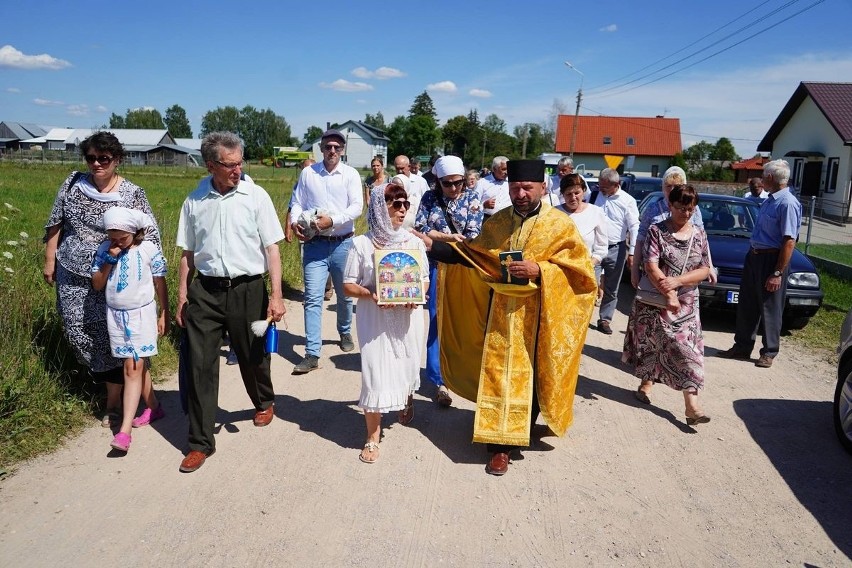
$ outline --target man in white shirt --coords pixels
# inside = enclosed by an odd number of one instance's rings
[[[270,355],[264,353],[264,340],[253,336],[250,324],[256,320],[280,321],[285,312],[281,286],[281,266],[278,243],[285,236],[269,195],[249,179],[241,179],[243,154],[241,138],[230,132],[214,132],[205,137],[201,146],[201,152],[210,173],[186,199],[181,209],[176,244],[184,250],[180,259],[178,297],[176,316],[178,325],[185,327],[189,344],[189,383],[188,387],[189,451],[179,467],[182,472],[196,471],[215,450],[214,432],[219,378],[219,353],[223,331],[227,331],[239,362],[241,375],[247,392],[255,407],[254,425],[260,427],[270,424],[274,411],[274,394],[270,371]],[[268,270],[272,296],[267,293],[263,277]]]
[[[769,192],[765,191],[762,178],[755,177],[748,180],[749,187],[745,192],[743,196],[744,198],[754,202],[758,205],[762,204],[765,199],[769,197]]]
[[[617,305],[618,290],[626,260],[628,267],[632,265],[632,260],[639,224],[639,214],[635,199],[620,188],[620,177],[617,171],[609,167],[601,171],[599,178],[599,192],[593,192],[591,203],[603,208],[608,224],[608,253],[601,263],[604,274],[604,293],[600,308],[597,329],[608,336],[612,334],[611,322]]]
[[[304,242],[303,258],[304,282],[304,312],[306,336],[306,353],[304,359],[293,368],[293,374],[303,374],[317,369],[322,341],[322,308],[326,280],[330,273],[337,298],[337,330],[340,336],[340,349],[346,353],[355,349],[351,333],[352,313],[352,299],[343,294],[343,274],[354,231],[354,220],[362,214],[363,200],[360,177],[357,170],[341,162],[346,140],[338,130],[332,129],[324,132],[320,144],[324,161],[302,169],[294,192],[289,222],[297,237]],[[303,212],[317,212],[310,222],[311,235],[307,234],[298,222]]]
[[[407,229],[413,228],[416,216],[422,196],[429,190],[428,182],[421,176],[414,174],[411,169],[411,163],[408,157],[404,155],[399,155],[394,160],[394,165],[397,175],[405,175],[409,182],[405,188],[411,205],[407,212],[402,226]]]
[[[491,172],[479,181],[477,189],[480,193],[480,198],[483,208],[485,220],[498,211],[511,205],[511,200],[509,196],[509,185],[507,177],[507,164],[508,158],[504,156],[497,156],[492,161]]]

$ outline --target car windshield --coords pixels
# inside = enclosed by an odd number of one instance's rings
[[[749,237],[754,228],[759,208],[753,203],[736,198],[729,198],[725,196],[701,194],[698,208],[701,213],[705,231],[709,234],[735,234]],[[657,192],[647,196],[640,205],[640,211],[644,211],[647,207],[663,199],[662,192]]]

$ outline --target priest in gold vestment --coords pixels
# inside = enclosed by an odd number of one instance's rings
[[[552,432],[561,437],[573,421],[573,402],[582,351],[597,291],[589,252],[572,219],[541,200],[546,191],[544,162],[540,160],[509,160],[508,165],[509,194],[513,205],[498,212],[484,223],[479,237],[459,243],[427,243],[430,258],[442,262],[438,298],[438,312],[442,375],[450,390],[476,403],[473,442],[487,443],[491,457],[485,471],[496,476],[507,472],[511,448],[529,446],[531,427],[540,412]]]

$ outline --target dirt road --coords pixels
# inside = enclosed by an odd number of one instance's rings
[[[300,377],[289,373],[303,351],[301,305],[288,302],[290,331],[282,334],[280,357],[273,358],[277,417],[269,427],[257,429],[236,368],[222,365],[217,451],[197,473],[181,474],[178,469],[186,443],[186,419],[179,409],[176,378],[158,388],[168,417],[134,433],[131,451],[124,457],[111,457],[108,430],[95,425],[54,453],[26,463],[0,484],[0,566],[363,566],[780,566],[850,566],[852,554],[852,460],[835,441],[831,421],[834,368],[785,342],[773,368],[760,370],[748,363],[718,359],[711,354],[732,344],[731,317],[705,318],[707,384],[701,399],[713,422],[693,428],[685,426],[681,394],[657,385],[650,408],[634,401],[635,380],[619,362],[626,315],[616,314],[613,337],[589,330],[575,407],[575,423],[564,438],[548,438],[516,460],[502,479],[484,474],[485,449],[471,443],[473,405],[462,400],[449,410],[439,409],[424,396],[416,397],[414,423],[404,428],[387,417],[379,462],[369,466],[356,459],[364,436],[364,422],[354,404],[359,392],[359,356],[338,351],[332,311],[325,312],[322,369]]]

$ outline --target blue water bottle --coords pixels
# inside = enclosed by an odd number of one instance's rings
[[[275,322],[271,322],[268,327],[265,336],[265,349],[266,353],[277,353],[278,347],[278,331]]]

